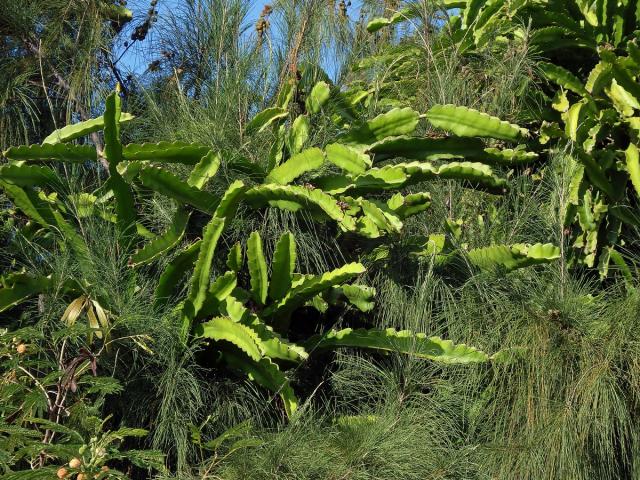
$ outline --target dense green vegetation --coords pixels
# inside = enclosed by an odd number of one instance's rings
[[[253,19],[252,3],[242,0],[120,1],[104,0],[7,0],[1,7],[0,190],[2,198],[0,304],[0,478],[5,479],[494,479],[631,479],[640,478],[640,298],[637,248],[640,224],[640,3],[572,0],[367,1],[360,4],[315,0],[273,2]]]

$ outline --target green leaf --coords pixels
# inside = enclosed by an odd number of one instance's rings
[[[270,125],[277,121],[285,118],[288,116],[288,112],[285,108],[273,107],[264,110],[257,114],[247,125],[245,130],[247,134],[256,133],[254,132],[260,133],[261,132]]]
[[[540,145],[544,145],[548,144],[551,139],[565,138],[564,130],[555,122],[551,122],[543,121],[540,127],[539,132],[539,136],[538,140]]]
[[[465,8],[469,1],[465,0],[443,0],[442,5],[446,7],[447,9],[460,8]]]
[[[453,220],[454,219],[447,218],[444,225],[446,230],[451,237],[459,241],[462,235],[462,228],[465,222],[461,219]]]
[[[169,263],[161,275],[154,295],[156,306],[164,305],[173,295],[177,287],[180,280],[185,276],[186,272],[192,268],[199,254],[202,243],[202,240],[198,240],[187,247]]]
[[[630,206],[620,205],[613,206],[609,206],[608,211],[612,216],[621,221],[627,224],[635,227],[640,228],[640,214],[637,210]]]
[[[284,185],[267,184],[256,186],[246,191],[246,200],[253,208],[265,205],[290,211],[296,212],[305,209],[309,210],[314,214],[318,214],[338,222],[343,229],[349,231],[353,231],[355,227],[350,219],[344,213],[336,200],[319,189],[313,189],[292,185]]]
[[[414,243],[418,248],[422,247],[422,250],[418,250],[410,253],[410,255],[420,257],[426,257],[431,260],[435,260],[435,264],[438,265],[448,260],[449,256],[448,254],[443,253],[449,242],[446,234],[430,234],[425,243],[423,238],[417,239]],[[448,218],[446,223],[447,227],[449,231],[449,222]]]
[[[134,267],[151,262],[167,252],[179,243],[185,232],[190,216],[183,207],[178,207],[171,224],[165,233],[156,237],[139,250],[132,255],[129,261],[129,266]]]
[[[539,62],[538,66],[548,79],[554,82],[560,86],[581,96],[586,96],[589,94],[580,80],[569,71],[559,66],[545,62]]]
[[[639,198],[640,198],[640,159],[638,147],[631,142],[625,152],[626,164],[627,170],[633,186]]]
[[[217,172],[221,163],[221,158],[219,154],[212,151],[207,152],[195,166],[191,172],[187,182],[191,186],[200,189],[202,189],[209,178],[213,177]]]
[[[228,316],[234,321],[242,324],[254,330],[260,339],[260,347],[264,355],[272,359],[276,359],[297,362],[308,358],[308,354],[303,348],[284,339],[274,332],[272,328],[264,323],[261,319],[251,312],[232,296],[229,296],[225,298],[220,307],[221,312]]]
[[[599,165],[592,156],[586,154],[578,149],[577,154],[580,161],[584,166],[585,171],[591,183],[607,194],[610,198],[616,198],[616,191]]]
[[[621,254],[611,247],[608,247],[609,254],[611,259],[615,264],[625,280],[628,285],[634,285],[635,283],[633,274]]]
[[[549,263],[560,258],[560,248],[549,243],[545,244],[538,243],[533,245],[521,244],[515,244],[510,246],[504,245],[498,245],[482,248],[472,250],[468,252],[468,258],[472,264],[482,269],[491,269],[499,266],[509,271],[534,265]]]
[[[314,147],[292,156],[291,158],[273,169],[266,178],[266,181],[283,185],[288,184],[306,172],[319,168],[324,162],[324,153],[318,148]]]
[[[270,282],[269,296],[274,300],[279,300],[285,297],[291,287],[296,261],[296,248],[295,239],[292,233],[286,232],[280,238],[277,243],[273,257],[271,283]]]
[[[326,146],[325,149],[328,160],[332,163],[351,174],[360,174],[365,172],[372,164],[371,160],[367,154],[358,151],[345,145],[338,143],[334,143]]]
[[[6,473],[2,476],[2,480],[48,480],[56,478],[56,474],[59,467],[52,467],[44,466],[46,467],[39,468],[35,470],[19,470]]]
[[[4,156],[10,160],[19,161],[54,161],[76,162],[81,163],[87,161],[96,161],[97,155],[95,147],[88,145],[73,145],[59,143],[61,144],[48,144],[11,147],[4,152]]]
[[[79,218],[87,218],[93,215],[97,198],[95,195],[83,192],[79,194],[71,194],[67,196],[67,198],[73,206],[75,212]]]
[[[492,169],[487,165],[475,162],[451,162],[437,167],[428,162],[411,162],[384,166],[379,168],[373,168],[361,175],[354,177],[351,182],[332,190],[328,185],[322,183],[318,184],[326,191],[330,193],[340,193],[352,190],[361,192],[396,189],[437,178],[466,180],[483,186],[498,193],[503,191],[507,186],[507,182],[494,174]]]
[[[276,137],[273,141],[272,145],[269,151],[267,166],[267,170],[269,171],[273,170],[276,166],[280,164],[283,158],[284,154],[284,148],[286,141],[286,132],[285,125],[280,125],[277,130]],[[251,167],[256,166],[252,162],[247,162]]]
[[[583,48],[592,50],[596,50],[596,45],[595,38],[587,37],[583,36],[577,37],[576,32],[559,26],[550,26],[536,29],[531,35],[529,40],[531,45],[536,46],[548,53],[560,49]]]
[[[54,131],[43,140],[43,144],[55,144],[67,142],[87,135],[91,133],[96,132],[103,129],[105,125],[104,115],[96,118],[69,125]],[[136,117],[127,113],[122,113],[119,117],[119,123],[121,124],[132,120]]]
[[[243,253],[241,244],[238,241],[229,251],[226,264],[233,271],[237,273],[242,269],[243,263]]]
[[[640,67],[640,48],[637,44],[637,40],[635,39],[633,40],[629,40],[626,47],[628,54],[629,58],[631,58],[636,67]],[[640,13],[640,11],[637,12]]]
[[[121,161],[117,168],[124,181],[129,184],[133,182],[139,174],[141,169],[147,166],[149,163],[142,161]],[[106,186],[103,185],[103,190],[109,190],[109,179],[105,184]]]
[[[634,110],[640,110],[640,104],[639,97],[633,95],[626,89],[614,78],[609,88],[605,88],[606,93],[613,103],[614,107],[625,117],[630,117],[634,114]]]
[[[27,299],[50,290],[54,286],[50,278],[42,276],[33,276],[25,274],[16,274],[11,276],[11,284],[7,285],[0,289],[0,313],[8,309],[23,302]]]
[[[379,115],[363,124],[352,129],[340,138],[341,142],[350,144],[361,145],[369,145],[390,136],[409,135],[415,130],[419,120],[419,113],[408,107],[406,108],[395,108],[383,114]]]
[[[354,284],[352,285],[343,285],[338,289],[347,299],[350,303],[357,307],[360,311],[365,312],[371,311],[375,306],[374,298],[376,292],[375,288],[367,286]]]
[[[401,157],[409,159],[428,160],[482,156],[484,146],[482,141],[477,138],[451,137],[441,138],[424,138],[404,136],[386,138],[371,145],[368,151],[374,154],[376,161],[392,157]]]
[[[345,94],[338,88],[330,88],[330,94],[327,106],[335,123],[339,125],[355,122],[357,118],[357,115],[351,103]]]
[[[467,180],[473,183],[477,183],[499,193],[503,193],[506,189],[508,185],[507,181],[496,176],[490,167],[481,163],[473,162],[450,162],[439,166],[437,170],[438,177],[442,179],[448,179]],[[412,178],[411,183],[414,183]]]
[[[464,30],[465,29],[472,26],[476,20],[481,9],[486,2],[483,0],[468,0],[466,4],[464,11],[462,15],[463,23],[462,25]]]
[[[259,233],[254,231],[250,235],[247,241],[247,254],[250,278],[251,291],[255,301],[262,306],[266,303],[268,288],[268,271],[262,248],[262,242]]]
[[[371,219],[378,229],[393,233],[399,233],[403,225],[401,220],[396,216],[394,211],[389,208],[385,203],[370,201],[360,197],[354,201],[361,207],[364,214]],[[350,201],[345,198],[348,202]]]
[[[640,108],[640,84],[636,82],[630,73],[624,68],[619,60],[612,65],[613,76],[617,83],[634,99],[634,108]]]
[[[45,227],[50,227],[56,223],[51,211],[50,204],[41,199],[33,188],[27,187],[24,189],[16,185],[0,180],[0,185],[6,195],[10,198],[17,208],[30,218]]]
[[[122,5],[104,4],[99,4],[100,9],[104,17],[114,22],[119,26],[130,21],[133,17],[133,12]]]
[[[121,233],[126,236],[130,235],[136,223],[136,212],[133,194],[130,187],[122,178],[117,169],[118,163],[122,161],[122,147],[120,139],[121,100],[117,90],[109,94],[105,102],[104,125],[105,156],[109,163],[110,183],[116,202],[116,219]]]
[[[499,11],[506,6],[507,8],[511,7],[509,14],[514,15],[521,4],[516,4],[513,9],[510,3],[505,0],[492,0],[483,2],[483,7],[473,26],[473,35],[477,46],[481,48],[485,46],[489,40],[495,38],[497,32],[504,22],[500,16]]]
[[[217,198],[210,193],[202,191],[195,187],[190,186],[188,183],[184,182],[172,174],[161,168],[155,167],[146,167],[141,170],[139,174],[139,179],[144,186],[161,194],[169,197],[175,200],[180,204],[188,204],[200,210],[210,214],[214,213],[219,202]]]
[[[356,226],[356,232],[363,237],[373,239],[378,238],[382,236],[380,230],[374,221],[368,214],[357,219]]]
[[[135,231],[136,219],[136,209],[132,189],[117,173],[110,177],[110,185],[116,200],[116,220],[125,238]]]
[[[486,353],[464,344],[455,344],[450,340],[444,340],[439,337],[428,337],[423,333],[416,333],[406,330],[398,331],[394,329],[355,329],[348,328],[340,331],[332,330],[323,335],[314,337],[305,342],[306,349],[314,351],[320,349],[348,347],[354,347],[389,351],[403,353],[445,364],[463,364],[487,362],[490,358]]]
[[[288,380],[280,370],[277,365],[268,358],[263,358],[257,363],[251,362],[244,356],[230,352],[226,352],[224,358],[230,366],[243,372],[253,381],[275,393],[279,394],[283,401],[285,410],[288,416],[291,417],[298,407],[298,400],[290,385]]]
[[[562,118],[565,123],[565,133],[569,138],[575,142],[578,140],[578,130],[581,124],[581,119],[584,115],[584,110],[585,104],[582,100],[572,105],[568,110],[568,111],[562,114]]]
[[[600,61],[591,71],[588,76],[585,86],[587,91],[595,96],[600,93],[604,87],[610,83],[612,76],[612,65],[608,62]]]
[[[283,299],[269,306],[264,312],[265,315],[287,316],[295,309],[303,305],[315,295],[336,285],[341,284],[367,271],[361,263],[351,263],[332,271],[316,276],[304,279],[300,284],[291,289]]]
[[[428,120],[435,126],[452,132],[456,135],[463,137],[487,137],[511,141],[516,141],[528,135],[528,130],[521,128],[517,125],[506,122],[482,112],[462,106],[448,105],[435,105],[426,114]]]
[[[570,106],[570,103],[568,99],[566,90],[561,88],[557,90],[552,100],[551,104],[551,108],[562,113],[567,112]]]
[[[409,19],[415,16],[414,9],[407,9],[394,13],[391,17],[387,18],[381,17],[375,18],[367,24],[366,28],[369,33],[373,33],[383,28]]]
[[[350,88],[344,92],[344,96],[351,106],[355,107],[359,104],[361,104],[368,98],[370,98],[374,91],[374,89],[363,90],[357,87]]]
[[[122,147],[120,139],[120,125],[119,121],[121,116],[121,102],[118,90],[109,94],[105,102],[104,124],[105,156],[109,163],[109,168],[110,174],[118,173],[115,168],[122,159]]]
[[[24,421],[26,422],[39,425],[47,429],[65,436],[69,437],[69,439],[75,442],[83,442],[82,435],[72,428],[68,427],[56,422],[42,418],[27,416]]]
[[[216,278],[216,279],[211,285],[209,289],[209,294],[213,296],[218,302],[222,301],[230,295],[237,286],[237,277],[236,272],[231,271],[227,271],[222,275]]]
[[[182,332],[184,340],[189,332],[192,319],[196,317],[203,305],[207,296],[207,292],[209,288],[212,263],[217,243],[223,231],[225,224],[225,218],[213,217],[204,229],[202,241],[192,277],[191,276],[189,291],[184,308],[185,319]]]
[[[237,180],[231,183],[223,195],[218,204],[213,215],[220,218],[230,218],[235,215],[236,210],[241,200],[243,199],[248,187],[240,180]]]
[[[259,345],[260,341],[258,335],[252,329],[234,321],[227,317],[216,317],[209,321],[198,325],[194,329],[195,337],[212,339],[216,341],[226,341],[231,343],[240,349],[256,362],[260,360],[263,355]]]
[[[211,153],[209,147],[200,144],[180,142],[164,142],[157,143],[129,144],[123,147],[122,151],[123,159],[132,161],[135,160],[147,160],[155,162],[180,163],[191,165],[195,165],[205,156]]]
[[[55,171],[48,167],[31,165],[21,165],[10,164],[0,167],[0,180],[22,187],[40,187],[49,186],[60,187],[62,182],[60,178]]]
[[[410,194],[406,196],[403,196],[399,193],[393,196],[387,203],[389,207],[401,220],[417,214],[429,208],[431,204],[431,195],[427,191],[414,194]]]
[[[287,142],[288,149],[291,155],[295,155],[301,151],[309,136],[310,125],[308,117],[305,115],[299,115],[293,122],[290,130],[289,131]]]
[[[534,162],[539,158],[538,153],[534,152],[526,151],[524,145],[521,145],[513,149],[501,149],[490,147],[484,149],[484,156],[481,156],[481,159],[484,163],[506,165],[517,165]]]
[[[275,106],[286,109],[290,103],[291,99],[292,99],[297,88],[297,84],[294,82],[285,82],[282,86],[279,91],[276,99]]]
[[[305,102],[306,109],[310,114],[318,113],[330,97],[330,86],[325,82],[322,81],[315,84]]]

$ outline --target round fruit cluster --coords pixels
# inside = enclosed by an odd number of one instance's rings
[[[57,471],[57,479],[63,479],[72,478],[73,474],[77,473],[75,480],[90,480],[92,474],[94,479],[105,478],[110,470],[107,465],[102,466],[99,470],[89,471],[83,471],[83,464],[82,460],[76,457],[71,459],[68,464],[68,468],[65,466],[60,467]],[[80,469],[82,471],[75,472]]]

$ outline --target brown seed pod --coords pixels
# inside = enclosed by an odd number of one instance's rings
[[[67,477],[68,471],[66,468],[62,467],[61,467],[56,471],[57,478],[62,479]]]
[[[23,354],[26,352],[27,348],[25,344],[23,343],[20,344],[16,346],[16,350],[18,354]]]
[[[270,25],[268,19],[268,17],[273,10],[271,6],[267,4],[264,7],[256,23],[255,27],[258,37],[258,45],[261,45],[264,35],[266,31]]]
[[[349,209],[350,207],[350,205],[346,202],[342,201],[338,201],[337,203],[339,207],[340,207],[342,211],[345,211]]]
[[[346,18],[347,14],[347,5],[344,0],[341,0],[338,6],[340,15],[342,18]]]

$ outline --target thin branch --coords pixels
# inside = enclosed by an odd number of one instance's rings
[[[25,373],[25,374],[29,376],[36,385],[44,394],[47,401],[47,403],[48,409],[52,409],[53,407],[47,391],[43,385],[27,370],[23,367],[18,365],[18,369]]]

